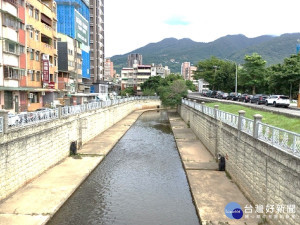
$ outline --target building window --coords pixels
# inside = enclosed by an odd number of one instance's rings
[[[57,22],[55,21],[53,21],[53,30],[56,31],[57,30],[56,26],[57,28]]]
[[[14,48],[16,47],[14,43],[9,43],[8,46],[8,51],[11,53],[15,53],[16,49]]]
[[[38,42],[39,40],[39,31],[35,31],[35,37]]]
[[[36,74],[36,81],[40,81],[41,76],[40,75],[40,71],[37,71]]]
[[[30,97],[30,103],[39,103],[38,93],[32,93],[33,94],[31,99]]]
[[[31,6],[30,5],[28,11],[29,9],[29,16],[33,17],[33,7]]]
[[[35,60],[38,61],[39,61],[39,51],[36,51]]]
[[[31,30],[29,30],[29,34],[30,38],[33,38],[33,31]]]
[[[30,55],[30,59],[33,60],[34,60],[34,52],[35,51],[31,50]]]
[[[31,71],[31,81],[35,81],[35,71]]]
[[[38,20],[39,20],[39,10],[35,9],[35,19]]]
[[[53,45],[54,49],[58,48],[56,47],[57,45],[57,40],[54,40],[53,43],[54,47]]]
[[[20,70],[12,68],[13,67],[4,66],[3,68],[4,78],[15,79],[19,79]]]
[[[54,65],[56,68],[57,64],[57,57],[54,57]]]
[[[13,107],[13,96],[12,92],[8,91],[4,91],[4,108],[7,109],[12,109]]]

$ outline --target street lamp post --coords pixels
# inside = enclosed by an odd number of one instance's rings
[[[235,95],[237,95],[237,72],[238,68],[237,63],[235,63],[236,67],[235,80]]]
[[[235,62],[231,60],[227,59],[224,59],[231,62],[235,64],[236,68],[235,75],[235,95],[237,95],[237,78],[238,64]]]

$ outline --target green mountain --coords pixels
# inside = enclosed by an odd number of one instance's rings
[[[172,73],[180,73],[181,63],[188,61],[195,65],[201,60],[203,60],[215,56],[222,59],[232,60],[242,64],[245,55],[250,55],[255,52],[261,55],[267,62],[267,66],[283,62],[283,59],[291,55],[296,53],[296,48],[297,40],[300,39],[300,33],[291,33],[278,36],[265,35],[253,38],[249,38],[243,35],[227,35],[209,43],[197,42],[187,38],[182,39],[168,38],[156,43],[151,43],[145,46],[123,55],[117,55],[110,58],[114,62],[114,66],[119,74],[123,67],[127,67],[127,56],[131,53],[138,53],[143,55],[143,64],[149,64],[153,63],[157,64],[161,64],[170,68]]]

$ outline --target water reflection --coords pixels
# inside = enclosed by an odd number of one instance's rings
[[[162,224],[179,225],[186,224],[190,225],[199,223],[189,190],[185,174],[183,170],[174,139],[170,129],[166,111],[151,111],[143,114],[139,119],[117,144],[111,152],[80,187],[76,192],[59,211],[48,224],[105,224],[109,225],[113,224],[142,225]]]

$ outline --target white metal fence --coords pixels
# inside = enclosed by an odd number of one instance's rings
[[[3,117],[0,117],[0,133],[3,133]]]
[[[136,100],[155,99],[159,99],[159,96],[142,96],[140,97],[132,97],[120,99],[111,100],[98,102],[94,102],[86,104],[71,106],[66,106],[59,108],[51,109],[47,109],[39,111],[31,112],[26,112],[19,114],[8,114],[8,128],[9,130],[18,128],[34,124],[37,124],[41,122],[48,121],[77,114],[83,113],[89,111],[107,107],[114,105],[121,104],[127,102]],[[4,118],[0,117],[0,133],[4,133]]]
[[[281,150],[300,158],[300,134],[282,129],[266,124],[262,123],[261,121],[257,121],[246,118],[244,116],[240,116],[225,112],[218,109],[209,107],[195,102],[187,99],[183,99],[182,103],[199,111],[207,115],[223,122],[237,129],[271,145]]]

